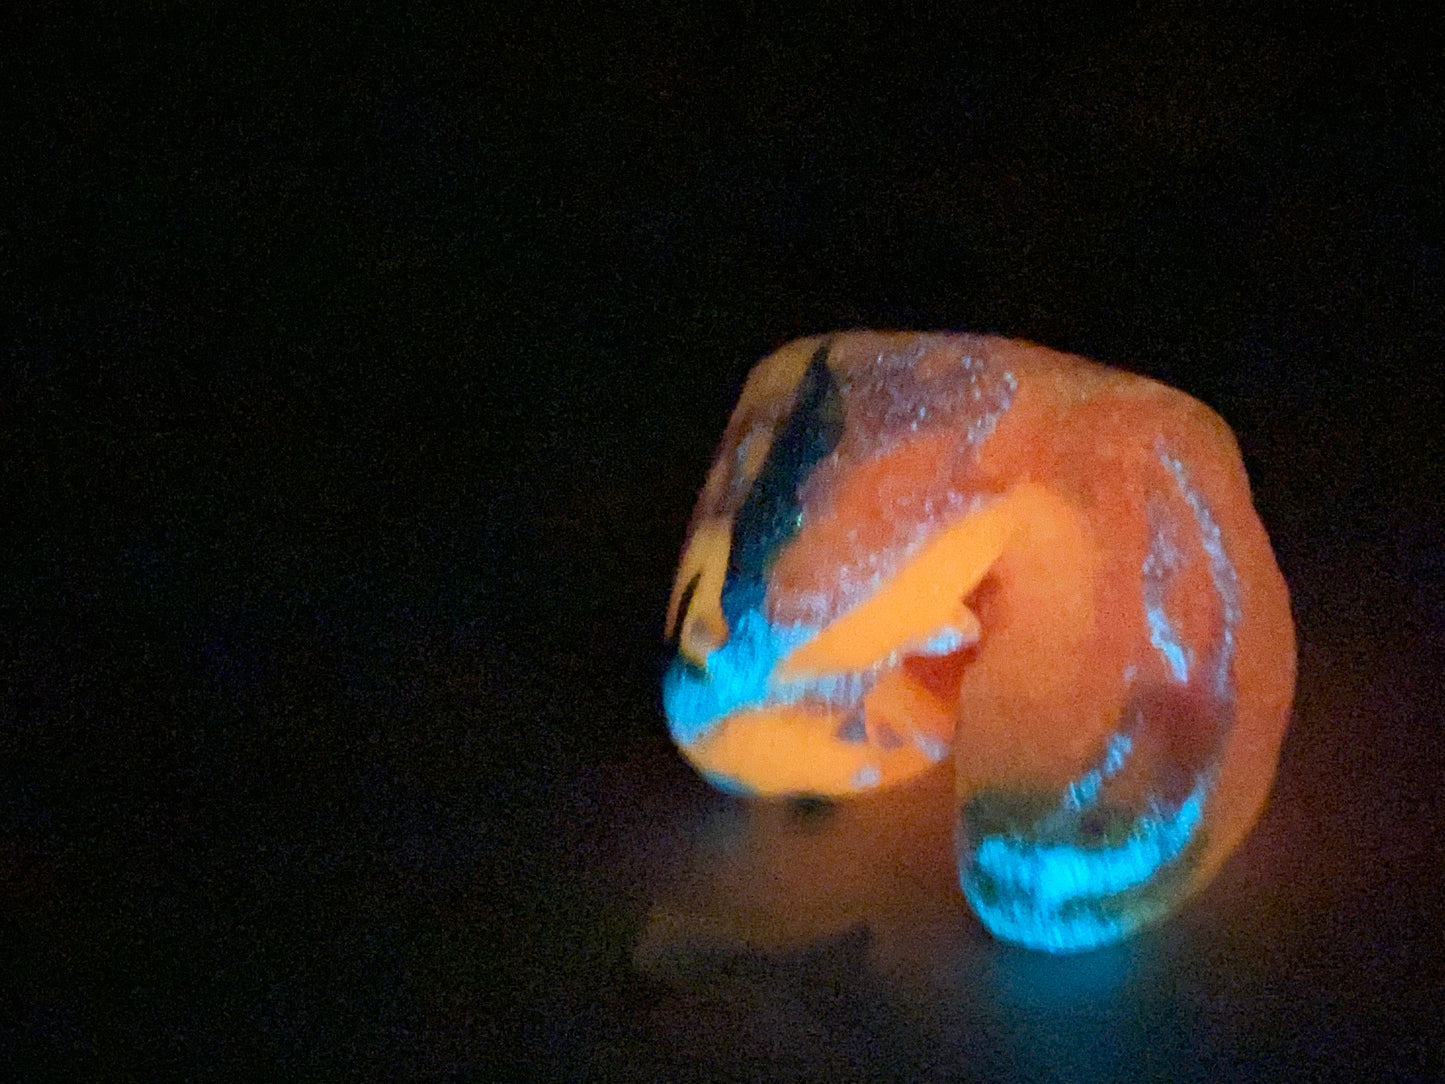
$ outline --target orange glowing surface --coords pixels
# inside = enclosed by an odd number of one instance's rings
[[[1165,914],[1210,877],[1255,822],[1269,790],[1293,695],[1295,648],[1289,601],[1230,430],[1208,407],[1167,386],[1030,344],[981,336],[857,333],[793,342],[758,365],[748,380],[696,509],[666,617],[679,654],[663,689],[671,731],[684,755],[716,785],[743,794],[848,797],[906,781],[951,756],[956,780],[960,885],[987,926],[1001,937],[1057,952],[1108,943]]]

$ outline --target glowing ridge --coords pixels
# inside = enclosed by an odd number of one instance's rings
[[[784,627],[775,626],[752,608],[743,612],[730,629],[727,642],[709,654],[703,671],[679,658],[669,668],[663,680],[663,704],[673,738],[683,745],[692,745],[706,735],[720,719],[741,708],[769,702],[790,702],[800,698],[804,690],[800,686],[792,697],[772,695],[768,677],[779,659],[818,633],[816,629],[804,626]]]
[[[1169,453],[1161,440],[1156,446],[1156,452],[1162,464],[1170,471],[1181,494],[1190,508],[1200,531],[1200,544],[1209,560],[1211,578],[1223,609],[1223,628],[1216,666],[1215,678],[1216,694],[1221,697],[1229,695],[1230,673],[1235,644],[1235,628],[1242,616],[1239,597],[1238,575],[1227,553],[1220,530],[1206,501],[1190,483],[1181,460]]]
[[[1168,910],[1172,902],[1168,892],[1148,892],[1144,887],[1181,859],[1202,820],[1208,782],[1203,777],[1179,808],[1171,814],[1155,806],[1136,818],[1126,839],[1116,845],[1087,845],[1078,841],[1038,842],[1014,836],[993,835],[982,839],[961,870],[961,887],[986,927],[996,936],[1029,947],[1057,953],[1086,950],[1121,939]]]
[[[1165,594],[1168,584],[1180,562],[1178,551],[1169,535],[1168,527],[1173,526],[1163,520],[1163,511],[1151,505],[1148,516],[1151,532],[1151,544],[1142,566],[1145,614],[1150,633],[1150,642],[1164,657],[1175,680],[1182,684],[1189,680],[1190,652],[1181,642],[1165,608]]]
[[[1189,664],[1187,652],[1179,642],[1174,629],[1162,607],[1157,605],[1148,605],[1145,610],[1150,632],[1150,642],[1165,658],[1176,681],[1184,684],[1188,681]]]
[[[1105,758],[1101,767],[1090,771],[1078,780],[1071,783],[1065,790],[1065,809],[1077,811],[1095,804],[1102,783],[1122,769],[1133,746],[1132,739],[1126,734],[1115,733],[1108,741]]]
[[[692,745],[706,736],[724,717],[740,709],[793,704],[810,698],[835,706],[856,704],[863,698],[886,665],[866,671],[818,675],[787,682],[771,680],[772,672],[779,660],[820,632],[814,625],[774,625],[754,609],[746,609],[734,620],[727,642],[709,654],[703,670],[678,657],[663,678],[663,705],[673,739],[684,745]]]
[[[1120,845],[1100,849],[1083,848],[1075,844],[1032,844],[1025,841],[990,838],[981,843],[974,857],[981,872],[993,876],[1001,889],[1027,894],[1045,909],[1054,909],[1062,902],[1078,898],[1111,895],[1143,883],[1182,850],[1199,819],[1203,797],[1196,791],[1171,818],[1156,812],[1139,817],[1132,835]]]

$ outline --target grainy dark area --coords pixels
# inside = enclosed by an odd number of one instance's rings
[[[1445,516],[1441,516],[1445,300],[1445,16],[1432,4],[925,5],[906,15],[851,5],[569,4],[275,5],[269,15],[165,1],[94,9],[21,4],[0,19],[0,961],[0,1076],[15,1080],[1428,1079],[1440,1076],[1445,797]],[[857,326],[968,328],[1030,338],[1167,380],[1214,406],[1235,428],[1295,603],[1302,651],[1297,712],[1267,816],[1215,885],[1175,921],[1122,949],[1056,961],[993,946],[962,907],[921,890],[907,907],[774,952],[720,944],[638,947],[665,890],[741,816],[674,757],[658,707],[663,607],[691,503],[747,367],[789,337]],[[832,808],[789,823],[821,847],[847,814]]]

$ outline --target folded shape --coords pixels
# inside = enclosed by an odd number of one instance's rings
[[[1287,590],[1256,512],[1232,433],[1208,408],[1173,388],[1030,344],[973,335],[853,333],[792,343],[758,365],[749,377],[695,511],[666,619],[679,653],[663,684],[670,729],[682,752],[717,785],[741,794],[848,796],[907,780],[952,753],[957,782],[960,885],[985,924],[999,936],[1048,951],[1074,951],[1115,940],[1164,915],[1209,878],[1256,820],[1270,786],[1293,695],[1295,647]]]

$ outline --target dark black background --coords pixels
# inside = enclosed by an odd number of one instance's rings
[[[625,19],[595,5],[542,2],[522,10],[475,4],[384,13],[364,5],[285,5],[256,16],[158,2],[82,15],[42,3],[4,16],[0,159],[0,1054],[22,1079],[912,1079],[1424,1079],[1440,1071],[1442,724],[1441,330],[1445,330],[1445,52],[1435,5],[929,5],[904,17],[770,5],[641,4]],[[1180,919],[1125,949],[1060,962],[994,946],[959,904],[917,985],[884,981],[869,963],[878,932],[864,927],[782,952],[682,951],[645,967],[633,955],[650,908],[716,818],[736,815],[673,755],[657,705],[661,613],[690,504],[747,367],[789,337],[854,326],[962,328],[1026,337],[1162,378],[1209,402],[1235,427],[1295,603],[1301,643],[1298,708],[1267,817],[1218,882]]]

